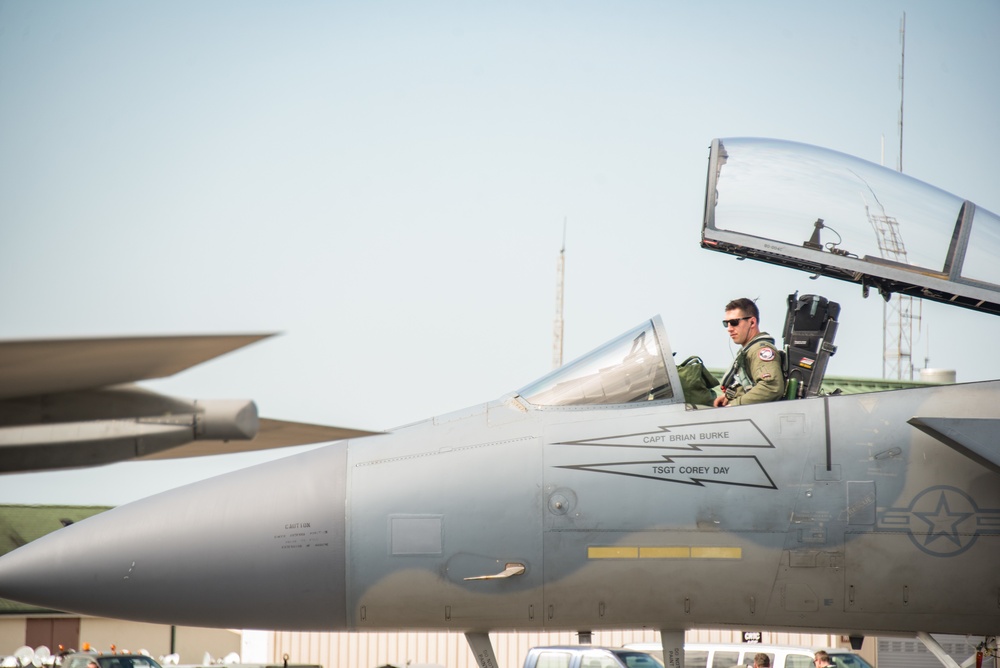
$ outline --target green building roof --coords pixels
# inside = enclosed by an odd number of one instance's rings
[[[842,394],[854,394],[939,385],[941,383],[885,379],[827,375],[822,382],[820,390],[822,394],[833,394],[837,389]],[[728,369],[710,369],[710,371],[720,382]]]

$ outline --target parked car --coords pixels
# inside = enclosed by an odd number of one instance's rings
[[[837,668],[873,668],[870,664],[856,654],[847,649],[839,648],[811,648],[747,643],[723,644],[685,643],[685,668],[735,668],[739,666],[752,666],[754,655],[758,653],[768,654],[771,660],[771,668],[813,668],[814,653],[820,649],[826,651]],[[648,652],[662,663],[662,646],[658,643],[632,643],[624,648]]]
[[[158,662],[150,657],[142,654],[101,654],[93,652],[80,652],[66,655],[61,661],[61,668],[87,668],[91,662],[96,663],[99,668],[162,668]]]
[[[584,645],[575,645],[571,646],[551,646],[530,648],[523,663],[523,668],[663,668],[662,663],[647,652],[622,648],[613,648]]]

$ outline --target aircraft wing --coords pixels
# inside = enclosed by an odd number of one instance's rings
[[[268,337],[274,334],[214,335],[0,341],[0,399],[95,388],[166,377]]]
[[[270,336],[266,334],[247,335],[214,335],[7,341],[0,345],[0,473],[46,470],[91,466],[129,460],[190,457],[319,443],[363,436],[372,432],[259,418],[253,400],[191,400],[163,395],[132,385],[136,381],[166,377]]]

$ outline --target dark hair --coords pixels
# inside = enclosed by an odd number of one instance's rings
[[[758,323],[760,322],[760,318],[759,311],[754,300],[747,298],[740,298],[730,301],[725,308],[726,311],[735,310],[739,310],[743,312],[746,317],[752,317],[756,318]]]
[[[769,655],[765,653],[757,653],[754,657],[754,666],[761,668],[769,668],[771,664]]]

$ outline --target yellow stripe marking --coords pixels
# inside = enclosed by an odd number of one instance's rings
[[[593,559],[633,559],[638,558],[639,547],[592,547],[588,547],[588,558]]]
[[[640,547],[640,558],[651,559],[686,559],[691,557],[691,548],[684,546],[678,547]]]
[[[692,547],[692,558],[717,559],[742,559],[742,548],[724,547]]]
[[[738,560],[743,558],[741,547],[684,546],[589,546],[588,551],[588,559],[733,559]]]

